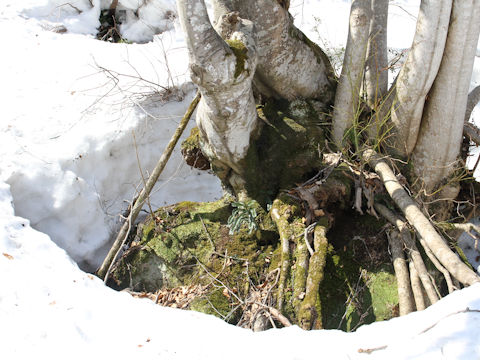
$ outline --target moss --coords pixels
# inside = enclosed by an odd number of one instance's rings
[[[244,160],[246,187],[249,196],[256,199],[263,205],[272,201],[278,193],[279,189],[286,189],[308,178],[322,166],[322,160],[318,154],[318,145],[323,146],[325,138],[320,124],[324,115],[319,114],[309,101],[296,100],[292,106],[284,101],[270,100],[262,106],[257,108],[258,116],[263,119],[264,125],[259,137],[253,140],[246,157]]]
[[[198,127],[193,127],[195,128],[192,128],[188,137],[182,142],[181,147],[182,151],[185,150],[192,150],[198,148],[199,148],[200,137],[200,133]]]
[[[194,299],[190,305],[190,309],[196,311],[212,315],[223,318],[232,322],[238,319],[234,316],[230,316],[236,314],[229,314],[232,310],[232,301],[223,293],[222,289],[218,289],[213,291],[203,298],[198,298]],[[229,319],[227,317],[230,315]]]
[[[212,283],[212,275],[231,288],[239,287],[238,284],[249,283],[248,279],[257,283],[268,268],[278,237],[266,211],[257,204],[259,229],[250,235],[247,229],[241,229],[236,235],[230,235],[226,222],[232,210],[230,203],[231,199],[224,198],[216,202],[204,203],[185,202],[162,208],[155,212],[155,219],[148,218],[143,227],[142,239],[139,246],[130,255],[124,256],[118,264],[114,276],[118,288],[128,287],[130,283],[139,284],[138,290],[154,291],[160,288],[196,284],[208,285]],[[239,295],[246,296],[247,289],[239,289]],[[205,294],[211,302],[210,296],[217,287],[212,287],[211,292]]]
[[[379,270],[378,272],[372,273],[368,273],[367,284],[372,300],[372,308],[376,321],[380,321],[389,319],[395,316],[396,310],[395,308],[398,306],[398,296],[397,285],[395,275],[390,272]]]
[[[243,42],[239,40],[233,39],[235,40],[226,40],[227,43],[230,47],[234,54],[236,58],[236,63],[234,77],[237,78],[245,71],[245,63],[248,58],[247,53],[248,55],[248,50]]]

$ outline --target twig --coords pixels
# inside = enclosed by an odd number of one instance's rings
[[[269,309],[268,310],[272,316],[276,318],[283,326],[287,327],[292,326],[291,322],[283,315],[282,315],[280,311],[273,307],[257,302],[254,303],[267,309]]]
[[[143,172],[139,157],[137,144],[136,139],[135,132],[133,129],[132,132],[134,143],[135,151],[136,155],[137,163],[144,187],[146,187],[146,181]],[[154,217],[154,213],[150,202],[150,196],[147,196],[147,202],[152,218]]]
[[[108,270],[115,260],[122,246],[125,242],[128,236],[130,229],[130,225],[134,223],[139,213],[163,170],[169,159],[179,139],[187,125],[189,120],[193,113],[200,99],[200,92],[198,92],[186,112],[179,125],[150,176],[145,186],[132,206],[126,221],[121,228],[110,250],[98,271],[97,270],[97,275],[105,281],[107,280]]]
[[[211,237],[211,236],[208,231],[201,215],[199,215],[201,222],[206,234],[207,234],[207,237],[211,244],[215,253],[216,253],[216,247]]]

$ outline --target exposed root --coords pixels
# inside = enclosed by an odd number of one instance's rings
[[[421,282],[415,267],[413,261],[409,261],[410,278],[412,290],[417,310],[418,311],[424,310],[426,307],[422,289],[421,284]]]
[[[319,301],[318,297],[320,285],[324,277],[324,269],[326,261],[326,257],[328,242],[326,237],[326,233],[328,229],[326,226],[316,225],[314,232],[314,254],[310,257],[305,297],[299,308],[298,315],[299,324],[304,329],[309,330],[313,328],[319,329],[323,328],[322,323],[322,315],[319,310],[318,301]]]
[[[415,310],[415,305],[413,302],[413,296],[410,281],[410,277],[406,261],[405,260],[403,252],[403,243],[399,231],[393,230],[388,235],[389,246],[392,253],[393,263],[394,268],[397,281],[399,304],[399,312],[401,317]]]
[[[372,150],[366,150],[363,154],[364,158],[380,177],[384,184],[387,191],[395,203],[401,210],[410,224],[414,227],[419,237],[424,240],[435,256],[444,267],[457,279],[466,286],[480,281],[480,277],[474,272],[453,252],[445,241],[438,233],[427,217],[423,213],[401,185],[385,160],[379,156]]]
[[[277,308],[282,311],[284,304],[286,286],[291,265],[290,244],[290,240],[293,240],[292,236],[293,236],[288,220],[292,214],[290,207],[285,205],[280,199],[276,199],[272,205],[271,215],[274,222],[276,223],[280,237],[281,245],[281,253],[280,276],[278,285],[277,300]]]

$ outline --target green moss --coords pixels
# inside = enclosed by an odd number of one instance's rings
[[[246,189],[250,197],[255,198],[263,205],[272,201],[276,196],[279,190],[289,188],[311,176],[322,166],[322,160],[318,154],[318,145],[323,146],[325,138],[324,133],[320,125],[323,116],[316,111],[309,101],[299,100],[295,101],[293,106],[283,101],[276,101],[270,100],[263,106],[257,108],[257,113],[264,123],[260,136],[253,140],[246,157],[244,160],[246,171],[245,175]]]
[[[199,127],[193,127],[190,132],[189,136],[182,142],[181,147],[182,152],[192,150],[199,149],[200,147],[200,132],[198,128]]]
[[[236,314],[230,314],[233,308],[232,301],[223,293],[222,289],[218,289],[213,291],[203,298],[198,298],[194,299],[190,305],[190,309],[196,311],[212,315],[223,318],[232,322],[235,320],[237,320],[235,316],[230,316]],[[229,319],[227,317],[230,315]]]
[[[368,273],[367,284],[372,300],[372,308],[376,321],[380,321],[389,319],[395,316],[395,309],[398,304],[398,295],[396,278],[394,274],[386,271],[379,270],[378,272],[372,273]]]
[[[248,58],[247,53],[248,55],[248,50],[243,42],[235,39],[236,40],[226,40],[227,43],[230,47],[234,54],[236,58],[236,63],[234,77],[235,75],[235,78],[239,77],[245,70],[245,63]]]

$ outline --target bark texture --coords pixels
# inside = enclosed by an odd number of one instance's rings
[[[197,124],[201,134],[202,151],[209,158],[219,177],[226,181],[231,171],[240,176],[244,171],[241,162],[247,153],[252,135],[257,127],[257,114],[252,89],[252,81],[256,66],[256,44],[253,23],[238,17],[236,13],[224,14],[218,21],[217,26],[218,32],[214,29],[209,20],[206,8],[203,0],[178,0],[177,4],[181,24],[186,36],[190,60],[191,79],[196,83],[202,95],[197,112]]]
[[[435,79],[441,62],[447,36],[452,0],[440,0],[436,1],[422,0],[418,16],[415,36],[408,56],[397,78],[395,87],[389,101],[393,102],[391,113],[391,119],[395,129],[395,133],[393,146],[400,155],[406,156],[412,152],[416,143],[420,126],[425,99]]]
[[[307,38],[302,32],[293,25],[293,21],[287,9],[286,2],[273,0],[213,0],[215,22],[224,14],[233,11],[238,11],[242,18],[249,19],[255,23],[257,37],[258,63],[254,81],[259,92],[266,96],[291,100],[298,98],[313,98],[322,100],[332,98],[335,85],[335,78],[333,70],[328,59],[321,49]]]
[[[370,4],[370,0],[354,0],[351,7],[349,32],[347,42],[343,66],[335,99],[333,119],[333,139],[338,148],[342,148],[342,145],[345,131],[352,126],[355,118],[359,111],[358,108],[361,84],[363,79],[368,40],[369,36],[370,22],[372,12]]]
[[[480,2],[476,0],[454,0],[445,50],[437,77],[430,93],[424,110],[420,135],[414,151],[415,174],[421,178],[427,191],[433,190],[443,179],[451,174],[458,166],[457,160],[460,154],[460,146],[462,141],[464,117],[467,104],[468,93],[480,28]],[[457,194],[451,194],[451,198],[455,198]]]

